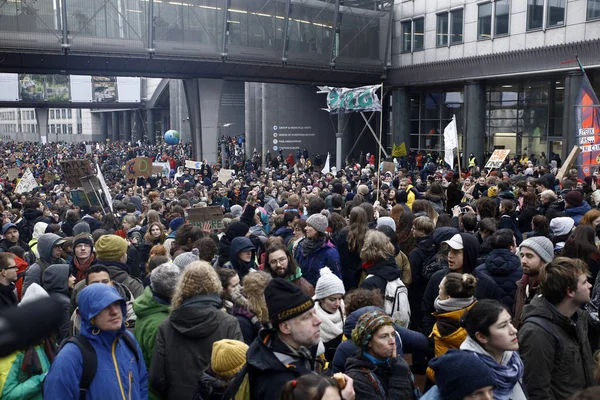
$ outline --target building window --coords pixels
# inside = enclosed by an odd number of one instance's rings
[[[408,21],[401,22],[402,41],[402,52],[406,53],[414,51],[420,51],[424,50],[424,18],[419,18]]]
[[[478,40],[492,39],[492,3],[491,3],[479,4],[478,7],[478,31],[477,35]]]
[[[52,108],[49,112],[49,115],[50,119],[54,119],[55,118],[55,114],[53,109]]]
[[[436,35],[436,46],[440,47],[447,46],[448,44],[449,19],[448,13],[437,14]]]
[[[62,119],[66,119],[66,109],[62,109]]]
[[[78,134],[82,134],[82,123],[78,123],[77,126],[77,132]]]
[[[509,0],[497,0],[494,4],[495,20],[495,26],[494,35],[498,36],[509,35],[509,18],[510,12],[509,7]]]
[[[67,111],[68,118],[71,119],[72,117],[72,111],[73,110],[69,109]]]
[[[543,28],[543,21],[544,11],[543,13],[544,5],[544,0],[528,0],[527,11],[527,30],[532,30],[539,29]]]
[[[82,117],[82,110],[80,109],[77,110],[77,115],[80,120]]]
[[[463,9],[457,9],[459,10],[454,10],[450,12],[451,21],[450,28],[450,44],[459,44],[463,42]]]
[[[588,0],[587,3],[587,19],[589,20],[593,19],[600,18],[600,0]]]
[[[547,16],[547,27],[557,26],[561,26],[565,24],[565,20],[566,0],[548,0],[547,7],[548,5]]]
[[[546,29],[551,27],[562,26],[565,24],[566,7],[566,0],[528,0],[527,15],[527,30]]]
[[[55,131],[56,129],[54,124],[52,124],[48,127],[50,127],[50,133],[56,133]]]
[[[68,134],[73,134],[73,127],[70,123],[67,127],[68,131]]]

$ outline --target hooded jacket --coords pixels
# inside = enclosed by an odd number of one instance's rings
[[[223,339],[243,340],[239,324],[235,318],[221,310],[221,299],[219,294],[195,295],[185,300],[182,305],[172,311],[168,318],[160,326],[157,333],[154,352],[151,363],[150,374],[151,387],[165,399],[171,400],[186,399],[191,399],[197,388],[198,377],[209,365],[211,360],[212,346],[214,342]]]
[[[394,257],[389,257],[388,259],[382,260],[367,269],[363,269],[367,277],[360,286],[361,288],[369,290],[377,288],[380,291],[383,297],[385,297],[386,286],[388,282],[402,277],[402,270],[397,265]]]
[[[229,261],[223,267],[234,269],[238,274],[241,281],[247,274],[253,270],[257,270],[258,268],[254,260],[255,260],[256,251],[254,245],[251,240],[245,237],[237,237],[232,240],[229,250]],[[251,247],[251,257],[249,262],[244,262],[239,258],[238,253]]]
[[[575,222],[575,226],[577,226],[584,215],[586,213],[591,210],[591,209],[590,205],[586,202],[584,201],[582,205],[578,207],[566,208],[565,207],[564,213],[567,216],[571,217]]]
[[[349,290],[357,287],[359,282],[362,262],[360,256],[360,251],[350,251],[347,240],[349,231],[349,228],[345,228],[333,234],[332,239],[337,248],[340,259],[340,263],[342,270],[342,280],[346,289]]]
[[[432,236],[416,238],[416,247],[409,254],[409,262],[411,267],[412,281],[411,288],[420,287],[425,288],[426,283],[423,279],[422,270],[425,262],[436,253],[435,245]]]
[[[58,241],[63,239],[60,236],[52,233],[44,234],[39,238],[37,248],[39,255],[37,262],[29,266],[26,271],[23,286],[23,293],[25,293],[28,287],[33,283],[41,284],[44,271],[52,264],[64,264],[65,262],[62,258],[54,259],[52,257],[52,251]]]
[[[305,279],[315,287],[320,275],[320,269],[326,266],[339,278],[342,279],[339,253],[336,247],[330,240],[326,239],[322,245],[307,256],[304,255],[302,251],[302,247],[306,238],[299,242],[295,257],[302,272]]]
[[[289,245],[290,241],[294,238],[294,232],[292,228],[284,226],[283,226],[279,228],[273,233],[273,236],[277,237],[281,237],[281,238],[286,246]]]
[[[70,336],[70,290],[68,286],[68,281],[70,276],[69,265],[67,264],[53,264],[44,271],[42,282],[42,287],[50,294],[54,294],[56,299],[59,300],[63,310],[56,339],[56,343],[59,344],[66,338]]]
[[[126,330],[124,319],[118,331],[98,331],[91,322],[102,310],[116,301],[120,302],[123,316],[126,312],[125,303],[115,289],[108,285],[100,284],[89,285],[81,294],[79,301],[82,324],[81,334],[89,341],[94,348],[97,358],[97,371],[86,394],[86,400],[105,399],[117,399],[138,400],[147,399],[147,381],[148,377],[141,350],[137,345],[137,357],[123,339],[123,335],[130,335],[134,342],[133,335]],[[67,343],[60,352],[55,360],[44,382],[44,392],[51,394],[53,398],[76,400],[80,398],[79,386],[81,376],[83,372],[83,360],[81,350],[73,343]]]
[[[478,278],[482,273],[493,279],[502,293],[502,298],[501,302],[510,310],[512,311],[517,289],[517,282],[521,279],[523,272],[519,257],[507,249],[495,249],[491,251],[484,264],[476,268],[475,274]]]
[[[562,314],[543,297],[537,296],[524,309],[522,318],[523,322],[518,333],[519,351],[524,364],[524,373],[523,380],[527,389],[530,400],[550,400],[566,399],[578,391],[595,384],[593,379],[594,363],[588,337],[588,311],[580,310],[571,319]],[[552,333],[528,319],[532,317],[544,319],[551,329]]]
[[[564,202],[560,202],[557,200],[553,200],[545,206],[543,204],[540,208],[540,214],[546,216],[549,222],[554,218],[565,216],[564,209]]]

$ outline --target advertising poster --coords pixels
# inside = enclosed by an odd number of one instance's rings
[[[44,85],[45,75],[37,74],[19,74],[19,87],[21,100],[26,101],[44,101]]]
[[[93,76],[92,79],[93,101],[96,102],[117,102],[117,82],[116,77],[98,76]]]
[[[67,102],[70,100],[69,91],[69,75],[46,75],[45,86],[46,100],[52,102]]]
[[[11,73],[0,73],[0,101],[19,101],[19,75]]]
[[[141,79],[134,77],[117,77],[118,100],[122,103],[125,102],[136,102],[136,103],[141,101]]]
[[[92,102],[92,77],[88,75],[70,75],[71,101],[74,102]]]
[[[583,74],[581,85],[575,104],[575,131],[574,133],[577,138],[577,143],[581,149],[577,164],[581,166],[579,170],[580,177],[589,176],[597,169],[600,163],[600,104],[586,74]]]

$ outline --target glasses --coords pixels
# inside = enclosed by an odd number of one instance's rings
[[[2,269],[6,270],[13,269],[18,269],[18,266],[14,265],[10,266],[8,266]]]
[[[271,266],[275,266],[279,264],[283,264],[282,265],[287,261],[287,257],[280,257],[282,258],[270,260],[269,263]]]

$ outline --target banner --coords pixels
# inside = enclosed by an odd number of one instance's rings
[[[500,168],[504,162],[504,161],[509,154],[510,153],[510,149],[496,149],[493,153],[489,160],[487,162],[485,166],[485,168]]]
[[[579,171],[580,177],[592,175],[593,170],[597,170],[600,163],[600,104],[596,95],[586,74],[583,74],[581,85],[575,104],[575,135],[577,139],[577,143],[581,149],[581,153],[578,158]]]
[[[199,161],[187,160],[185,162],[185,168],[192,169],[202,169],[203,167],[203,163]]]
[[[95,176],[96,172],[92,166],[89,160],[83,159],[78,159],[74,160],[59,161],[64,176],[64,180],[72,189],[82,187],[81,178],[88,176]]]
[[[345,113],[358,112],[381,111],[381,103],[376,93],[383,86],[380,84],[378,85],[366,86],[355,88],[338,88],[326,86],[319,86],[319,91],[316,93],[327,93],[327,108],[325,109],[331,113]]]
[[[321,174],[327,174],[331,172],[330,165],[330,155],[328,152],[326,160],[324,167],[321,172],[323,173]]]
[[[152,165],[152,173],[153,175],[162,174],[162,176],[164,176],[168,177],[169,175],[170,170],[170,166],[168,162],[160,163],[162,162],[153,162]]]
[[[445,127],[444,132],[444,160],[452,169],[454,165],[454,149],[458,149],[458,140],[456,122],[454,114],[451,122]]]
[[[397,145],[393,144],[392,155],[392,157],[398,157],[407,156],[407,151],[405,142],[402,142],[400,146],[395,146]]]
[[[191,224],[205,230],[223,229],[223,210],[221,206],[213,206],[209,207],[192,208],[187,210],[188,214],[188,219]]]
[[[218,181],[224,183],[222,184],[226,184],[230,179],[231,181],[232,177],[234,170],[230,169],[221,169],[220,171],[219,169]]]
[[[147,157],[138,157],[127,162],[125,166],[125,173],[127,179],[134,179],[137,177],[142,177],[146,178],[152,175],[152,160]]]
[[[111,211],[113,211],[113,200],[107,185],[105,181],[99,165],[96,164],[97,173],[97,177],[101,187],[102,193],[104,194],[107,204]]]
[[[16,187],[14,192],[18,194],[26,193],[30,192],[39,186],[32,173],[29,169],[27,169],[18,183]]]

